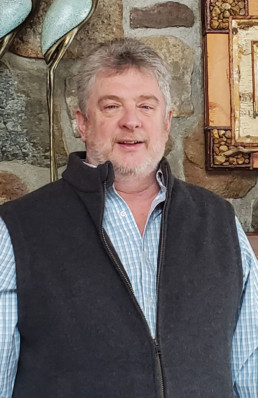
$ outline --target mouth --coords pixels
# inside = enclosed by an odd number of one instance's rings
[[[118,147],[127,152],[132,152],[136,151],[141,148],[144,143],[144,141],[134,140],[120,140],[122,141],[117,141]]]
[[[126,145],[132,146],[140,144],[144,143],[142,142],[144,141],[132,140],[120,140],[122,141],[117,141],[117,143],[121,145],[125,145],[128,146]]]

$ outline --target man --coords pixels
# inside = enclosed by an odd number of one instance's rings
[[[171,174],[167,161],[162,157],[169,133],[172,115],[169,88],[169,75],[162,60],[152,49],[133,39],[124,39],[99,46],[82,64],[78,79],[79,109],[76,114],[78,126],[87,152],[72,154],[62,179],[1,208],[1,230],[2,254],[0,264],[1,316],[3,320],[0,349],[1,361],[2,397],[69,398],[73,397],[152,398],[208,398],[257,397],[257,340],[256,336],[255,279],[257,275],[257,264],[246,238],[228,203],[210,192],[175,179]]]

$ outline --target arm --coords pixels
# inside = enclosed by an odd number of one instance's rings
[[[232,352],[232,373],[236,397],[243,398],[258,398],[258,263],[248,240],[238,220],[236,220],[238,234],[241,252],[243,271],[243,289],[242,302],[237,324],[233,339]]]
[[[17,306],[16,283],[15,262],[13,250],[9,234],[5,224],[0,217],[0,398],[11,398],[16,373],[19,354],[20,339],[17,327]]]

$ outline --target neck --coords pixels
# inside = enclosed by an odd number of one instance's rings
[[[127,176],[115,176],[115,188],[118,193],[124,200],[127,204],[131,211],[133,215],[139,230],[140,234],[143,235],[146,222],[150,209],[152,203],[154,199],[159,191],[159,186],[156,180],[155,172],[150,175],[145,177]]]
[[[159,186],[156,179],[156,172],[154,172],[149,175],[145,176],[136,176],[128,175],[130,176],[119,175],[115,175],[115,181],[114,185],[116,190],[123,199],[126,200],[126,198],[133,198],[138,199],[143,196],[145,197],[153,196],[155,197],[159,190]]]

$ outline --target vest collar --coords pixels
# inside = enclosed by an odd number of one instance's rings
[[[69,155],[68,164],[66,169],[62,175],[63,179],[73,186],[81,191],[86,192],[93,192],[99,189],[99,186],[106,182],[107,188],[113,185],[114,181],[114,172],[112,164],[109,160],[104,163],[99,165],[95,168],[89,166],[85,164],[86,152],[82,151],[83,152],[74,152]],[[171,185],[171,174],[169,165],[166,159],[163,157],[160,163],[160,168],[164,176],[166,186]]]
[[[114,173],[112,163],[109,161],[99,165],[95,168],[90,167],[83,162],[86,158],[86,151],[82,152],[75,152],[70,154],[67,167],[62,175],[63,179],[73,186],[81,191],[88,192],[93,192],[100,188],[98,187],[106,181],[107,187],[112,185],[114,181]]]

